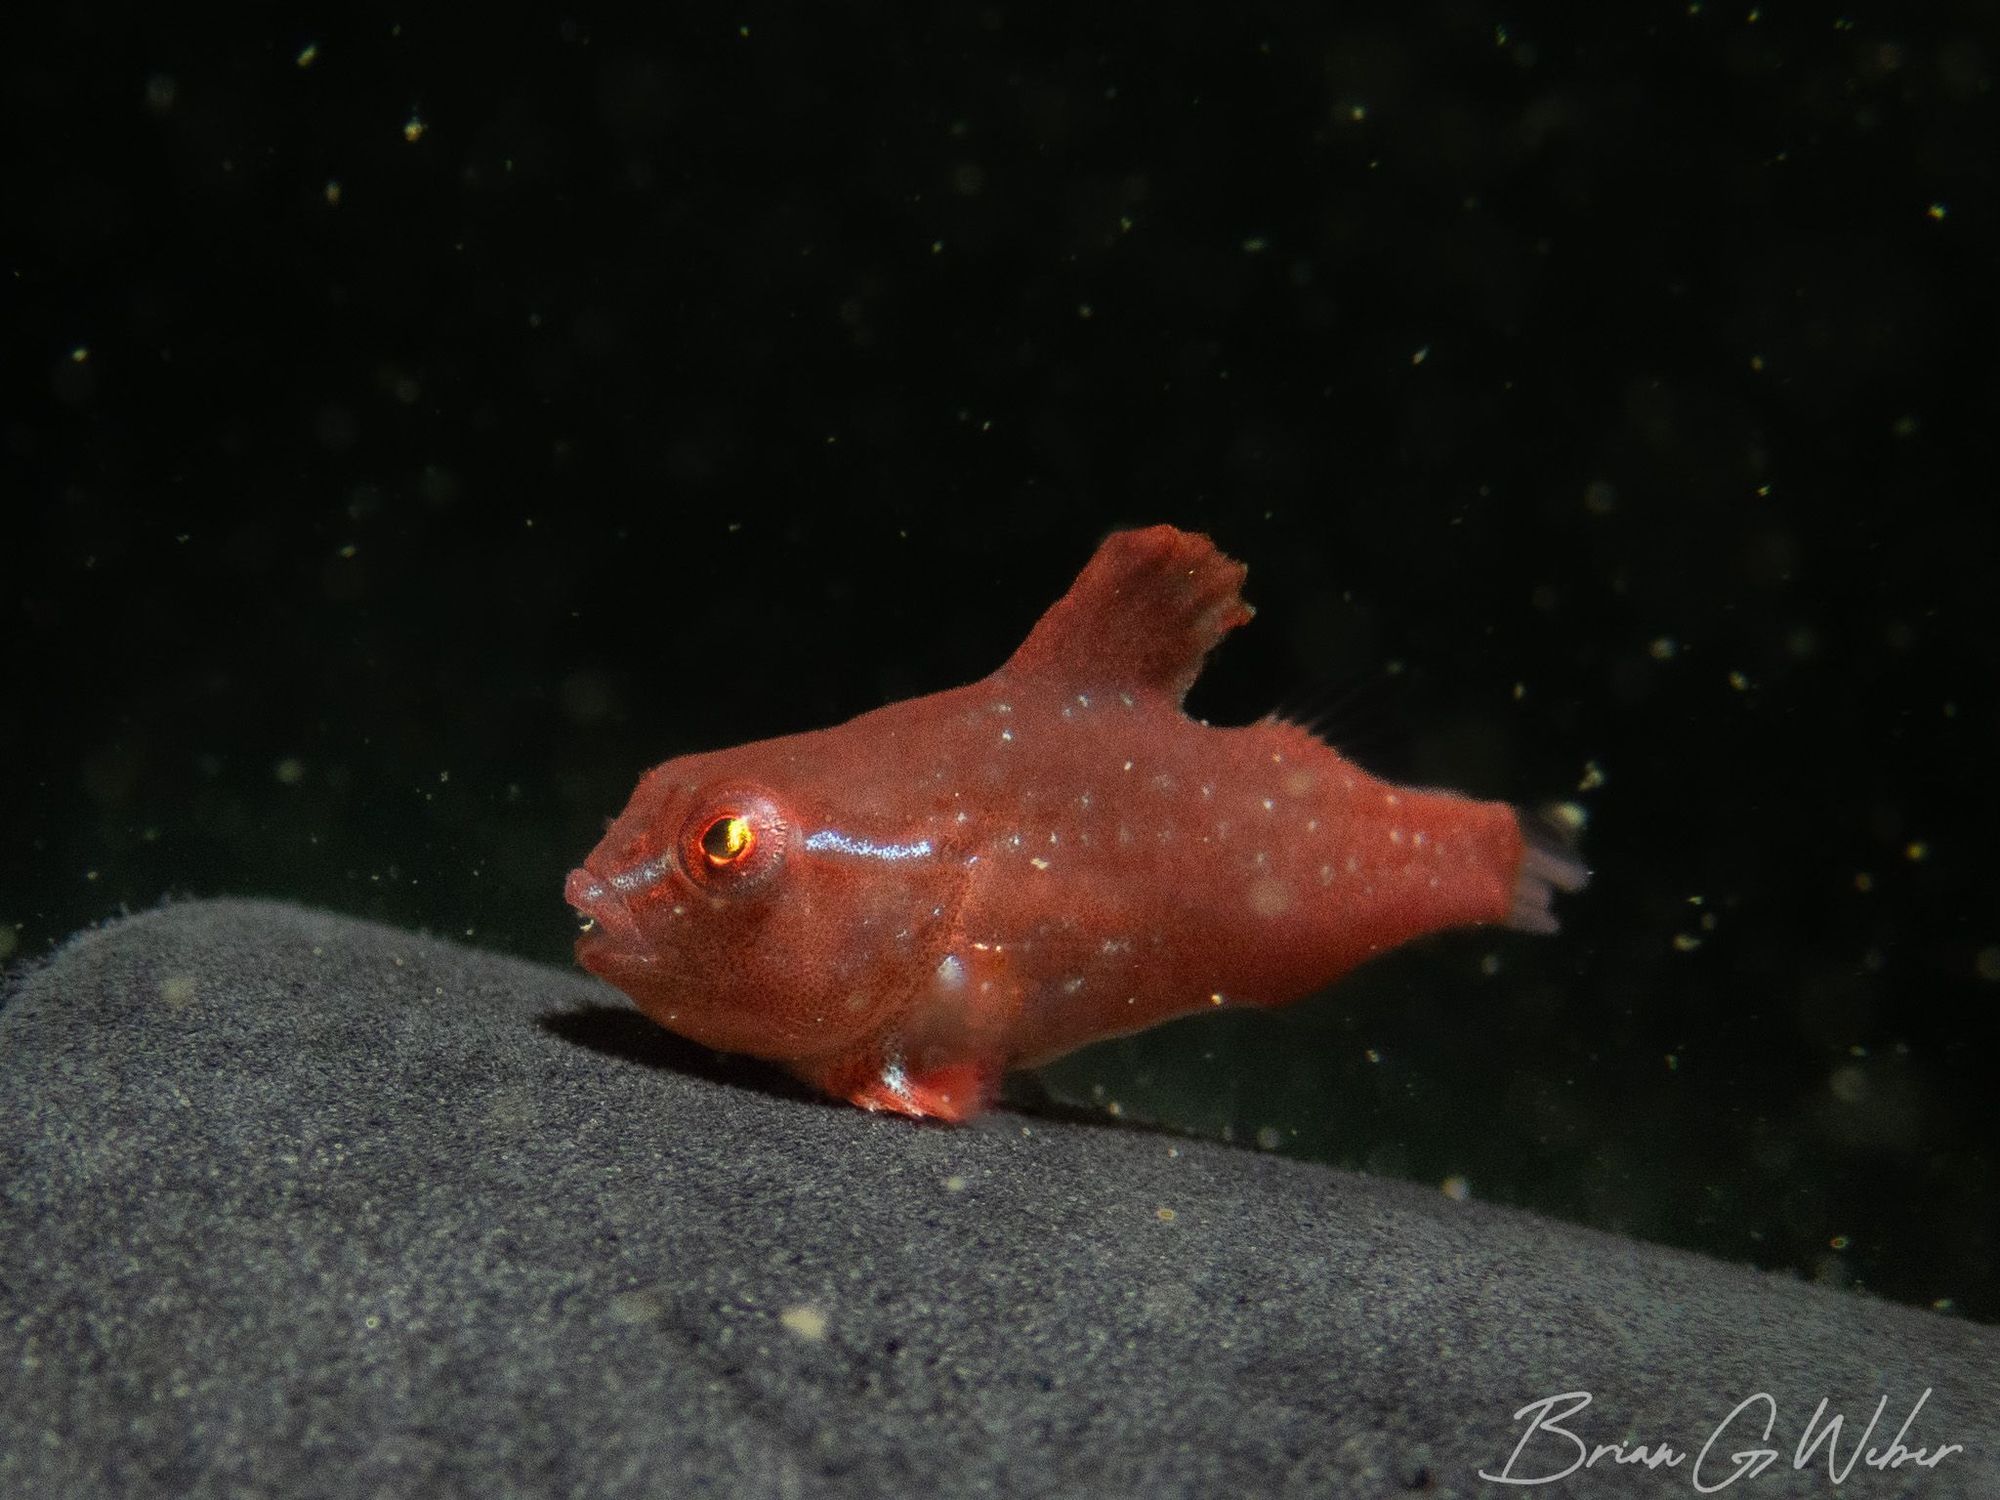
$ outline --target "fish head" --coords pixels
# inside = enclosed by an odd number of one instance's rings
[[[643,778],[627,807],[565,884],[565,899],[587,925],[575,948],[580,965],[624,991],[651,1019],[704,1045],[792,1064],[837,1053],[884,1029],[915,997],[944,954],[951,899],[929,840],[863,837],[815,795],[727,765],[726,752],[668,762]]]

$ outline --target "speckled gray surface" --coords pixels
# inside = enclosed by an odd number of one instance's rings
[[[589,979],[323,914],[257,902],[173,906],[78,938],[18,988],[0,1019],[0,1494],[851,1495],[1497,1495],[1529,1401],[1585,1389],[1595,1402],[1564,1424],[1594,1442],[1670,1443],[1688,1457],[1657,1472],[1605,1461],[1537,1494],[1695,1494],[1694,1454],[1740,1399],[1771,1393],[1779,1458],[1729,1494],[2000,1497],[2000,1332],[1372,1179],[1153,1134],[996,1115],[966,1130],[914,1124],[819,1103],[661,1034]],[[1830,1479],[1825,1451],[1798,1469],[1793,1447],[1822,1395],[1850,1416],[1840,1458],[1885,1395],[1878,1449],[1928,1388],[1905,1446],[1965,1445],[1935,1465]],[[1759,1436],[1761,1409],[1724,1434],[1701,1477],[1712,1485]],[[1514,1462],[1518,1478],[1569,1466],[1573,1445],[1544,1432]]]

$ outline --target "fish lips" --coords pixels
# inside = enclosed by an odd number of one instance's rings
[[[569,872],[565,884],[565,900],[577,914],[592,925],[577,938],[575,952],[579,962],[595,973],[610,959],[644,950],[646,945],[622,894],[584,865]]]

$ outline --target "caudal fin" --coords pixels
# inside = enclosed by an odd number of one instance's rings
[[[1556,893],[1574,893],[1586,887],[1590,873],[1577,854],[1576,839],[1581,819],[1561,809],[1538,812],[1516,810],[1524,847],[1505,926],[1519,930],[1546,934],[1558,931],[1558,923],[1552,908]]]

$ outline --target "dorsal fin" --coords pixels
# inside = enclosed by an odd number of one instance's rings
[[[1254,611],[1239,596],[1246,568],[1222,554],[1207,536],[1159,525],[1115,533],[1106,538],[1065,595],[1048,609],[1003,669],[1010,674],[1046,676],[1111,691],[1165,694],[1177,707],[1200,672],[1205,657],[1228,630],[1249,621]]]

